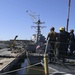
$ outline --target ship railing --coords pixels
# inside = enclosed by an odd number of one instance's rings
[[[57,54],[61,53],[62,54],[63,52],[63,55],[60,55],[66,57],[71,57],[72,58],[73,57],[74,59],[75,53],[75,43],[73,43],[75,42],[71,43],[67,42],[69,43],[60,42],[56,42],[50,41],[47,45],[47,47],[45,51],[46,52],[49,54],[51,54],[51,50],[53,54],[54,53]],[[53,47],[51,45],[52,44],[54,44],[54,50]],[[72,50],[70,48],[71,46]],[[71,51],[72,51],[73,52],[71,52]],[[70,55],[71,53],[71,56]]]

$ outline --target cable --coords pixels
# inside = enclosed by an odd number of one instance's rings
[[[0,73],[0,75],[2,75],[14,72],[24,69],[32,67],[37,65],[41,63],[40,61],[39,63],[37,63],[27,67],[25,67],[18,69],[11,71],[6,72],[2,73]]]
[[[43,71],[44,73],[44,70],[40,69],[32,68],[28,68],[31,69],[39,71]]]

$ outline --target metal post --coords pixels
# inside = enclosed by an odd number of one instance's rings
[[[49,75],[48,69],[48,65],[47,56],[48,55],[44,54],[44,67],[45,75]]]
[[[26,53],[27,58],[29,54],[27,50]]]
[[[69,20],[70,12],[70,8],[71,0],[68,0],[68,16],[67,21],[66,30],[68,31]]]

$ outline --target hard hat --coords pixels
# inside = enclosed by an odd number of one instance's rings
[[[55,30],[55,28],[53,27],[51,27],[50,30]]]
[[[59,30],[62,31],[65,29],[62,27],[60,27]]]
[[[70,32],[74,32],[73,28],[72,30],[71,28]]]

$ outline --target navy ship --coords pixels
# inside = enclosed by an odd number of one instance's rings
[[[41,26],[41,24],[45,23],[43,22],[41,22],[39,18],[37,22],[33,22],[38,26],[31,26],[37,29],[37,33],[32,35],[32,42],[28,44],[27,49],[28,55],[27,55],[30,62],[30,64],[34,64],[39,62],[43,59],[43,55],[45,50],[45,46],[46,40],[45,35],[44,37],[42,33],[41,35],[41,29],[44,28],[45,28],[45,26]]]

